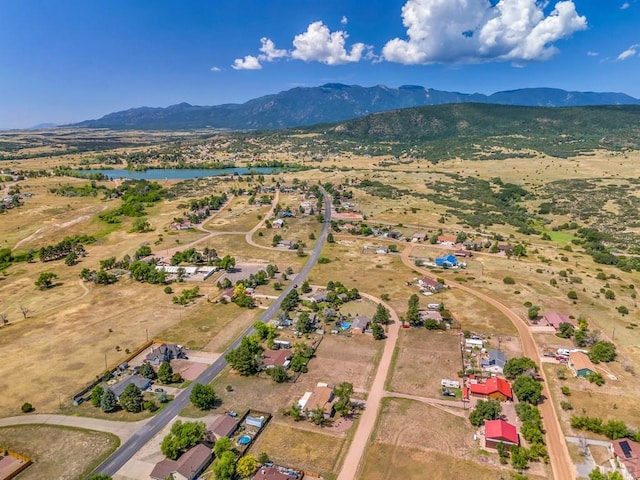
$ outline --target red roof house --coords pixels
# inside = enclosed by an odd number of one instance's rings
[[[491,399],[501,401],[511,400],[514,397],[509,382],[504,379],[497,377],[493,377],[488,379],[485,383],[470,384],[470,393],[475,396],[486,399]]]
[[[519,438],[516,426],[509,423],[503,420],[497,419],[499,420],[489,420],[485,421],[485,446],[488,448],[497,448],[499,443],[503,443],[507,446],[519,445]]]
[[[558,312],[548,312],[543,317],[543,321],[548,325],[552,327],[558,332],[561,323],[568,323],[575,327],[575,325],[568,316]]]
[[[612,443],[613,454],[619,465],[625,479],[640,479],[640,443],[635,442],[627,438],[615,440]]]

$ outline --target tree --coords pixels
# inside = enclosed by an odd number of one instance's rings
[[[517,244],[513,247],[512,254],[517,257],[522,257],[527,256],[526,247],[522,244]]]
[[[336,399],[334,405],[335,411],[339,413],[340,415],[345,416],[351,412],[352,405],[351,402],[351,397],[353,394],[353,387],[352,383],[348,382],[343,382],[334,388],[334,392]]]
[[[301,312],[299,316],[296,324],[296,328],[299,332],[304,333],[310,333],[314,331],[314,325],[310,318],[309,312]]]
[[[540,309],[540,307],[536,306],[530,306],[527,313],[529,319],[532,320],[536,319],[538,316]]]
[[[258,340],[250,336],[243,338],[238,348],[229,352],[225,357],[230,366],[239,373],[244,376],[252,375],[258,372],[259,366],[257,355],[262,352],[262,348],[260,345]]]
[[[479,400],[476,405],[476,408],[470,413],[469,418],[471,424],[478,427],[482,425],[485,420],[493,420],[499,418],[502,408],[501,404],[497,401],[493,400]]]
[[[9,323],[8,316],[8,315],[4,313],[0,313],[0,321],[2,321],[3,326],[5,326]]]
[[[228,255],[226,255],[218,261],[217,266],[222,269],[228,271],[232,270],[235,266],[236,262],[235,258]]]
[[[376,308],[376,311],[372,319],[374,323],[378,323],[386,325],[390,323],[390,312],[383,304],[379,303]]]
[[[311,411],[310,418],[311,422],[317,425],[321,426],[325,424],[326,420],[324,415],[325,415],[324,409],[322,407],[318,407]]]
[[[230,438],[225,436],[221,436],[223,437],[218,438],[215,443],[213,449],[215,456],[219,458],[222,454],[231,450],[233,446],[233,443]]]
[[[244,456],[239,459],[236,465],[236,473],[242,477],[250,477],[255,474],[258,469],[260,465],[258,461],[252,454],[249,454]]]
[[[148,363],[143,363],[140,368],[140,374],[145,378],[150,380],[154,380],[158,377],[153,367]]]
[[[588,355],[592,362],[596,363],[605,362],[609,362],[614,361],[617,355],[616,347],[613,343],[601,340],[595,343],[590,350]]]
[[[158,370],[158,374],[157,375],[160,382],[164,384],[168,384],[172,382],[173,371],[172,367],[170,363],[164,360],[161,364]]]
[[[507,379],[514,379],[526,372],[530,370],[536,371],[537,369],[535,362],[527,357],[515,357],[508,360],[505,364],[503,369],[503,373]]]
[[[122,394],[120,395],[119,402],[123,409],[129,412],[134,413],[140,413],[143,409],[143,397],[140,388],[133,384],[128,384],[125,388]]]
[[[570,290],[567,294],[568,299],[577,300],[578,297],[576,292],[574,290]]]
[[[65,265],[70,266],[76,265],[78,262],[78,256],[76,252],[72,251],[65,258]]]
[[[281,304],[282,310],[287,312],[291,311],[299,304],[300,300],[299,296],[298,291],[294,288],[286,295]]]
[[[527,468],[528,461],[528,457],[526,448],[517,446],[512,446],[511,451],[511,462],[514,469],[521,471]]]
[[[297,247],[297,256],[299,257],[303,257],[306,255],[304,251],[304,249],[302,243],[299,243]]]
[[[88,479],[85,480],[112,480],[112,477],[106,474],[93,474],[86,478]]]
[[[329,232],[327,236],[327,242],[330,243],[335,243],[335,240],[333,235],[332,232]]]
[[[385,338],[386,337],[385,332],[382,326],[378,323],[373,323],[371,326],[373,338],[376,340],[381,340]]]
[[[285,368],[281,365],[277,365],[267,370],[267,374],[277,383],[282,383],[286,382],[289,378]]]
[[[529,403],[533,405],[537,405],[542,391],[542,385],[529,375],[524,374],[519,376],[513,383],[512,388],[519,401]]]
[[[602,473],[597,467],[589,473],[589,480],[623,480],[623,476],[618,472]]]
[[[114,393],[110,388],[106,388],[103,392],[101,399],[100,406],[103,412],[108,413],[114,411],[117,407],[117,398]]]
[[[567,322],[563,322],[559,324],[559,331],[556,335],[561,338],[571,338],[574,336],[575,330],[572,324]]]
[[[298,421],[302,419],[303,415],[303,414],[302,410],[300,406],[297,402],[293,404],[292,404],[289,410],[285,411],[285,415],[287,415],[291,417],[294,421]]]
[[[588,374],[586,378],[592,383],[596,384],[597,386],[601,386],[605,384],[605,380],[603,376],[599,373],[592,372]]]
[[[233,480],[236,472],[235,457],[234,452],[226,451],[219,457],[215,461],[213,466],[214,476],[216,480]]]
[[[204,437],[206,429],[204,422],[184,422],[177,420],[172,426],[170,432],[164,438],[161,443],[161,452],[168,458],[175,461],[183,453],[200,442]]]
[[[31,403],[25,402],[21,407],[22,414],[23,413],[29,413],[33,411],[34,409],[33,405]]]
[[[47,289],[53,287],[53,280],[57,278],[57,274],[50,272],[43,272],[39,275],[38,279],[34,282],[36,286],[42,289]]]
[[[412,294],[408,301],[408,307],[406,315],[406,321],[412,326],[417,326],[421,324],[419,313],[419,298],[417,294]]]
[[[301,290],[303,293],[307,293],[311,292],[311,288],[309,283],[306,279],[302,284],[301,286]]]
[[[215,407],[218,400],[213,387],[210,385],[205,385],[198,383],[196,383],[193,388],[190,395],[190,400],[192,404],[201,410],[209,410]]]
[[[148,221],[148,220],[143,217],[137,217],[139,218],[135,218],[132,227],[131,232],[136,232],[141,233],[148,232],[152,230],[151,225]]]
[[[104,392],[104,390],[102,386],[101,385],[97,385],[92,389],[90,398],[91,404],[95,407],[96,407],[100,406],[102,397]]]
[[[27,319],[30,312],[28,308],[26,306],[20,305],[19,307],[20,311],[23,316],[24,319]]]

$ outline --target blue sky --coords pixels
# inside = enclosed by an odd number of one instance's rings
[[[544,86],[583,91],[617,91],[640,97],[640,0],[499,0],[339,0],[101,0],[0,0],[0,128],[26,128],[42,122],[67,123],[98,117],[111,112],[139,106],[165,106],[182,102],[201,105],[235,103],[298,86],[314,86],[334,82],[367,86],[382,84],[394,87],[409,84],[451,91],[491,93],[500,90]]]

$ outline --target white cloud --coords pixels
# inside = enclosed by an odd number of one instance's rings
[[[635,56],[639,54],[640,44],[636,44],[631,46],[627,49],[619,54],[616,58],[616,60],[621,61],[622,61]]]
[[[262,66],[259,61],[257,57],[251,55],[247,55],[243,58],[235,59],[233,64],[231,65],[233,69],[238,70],[258,70],[262,68]]]
[[[260,49],[261,53],[258,57],[259,60],[272,62],[271,61],[288,56],[287,50],[283,49],[276,49],[273,41],[265,37],[264,36],[261,40],[262,45]]]
[[[588,50],[587,55],[591,57],[599,56],[599,52],[589,51]]]
[[[342,25],[346,25],[348,22],[348,18],[345,16],[343,16],[340,21],[340,22]]]
[[[214,67],[211,67],[210,71],[214,72],[218,72],[222,71],[222,69],[216,66],[212,66]]]
[[[308,62],[315,61],[329,65],[336,65],[361,61],[363,53],[371,48],[363,43],[355,43],[348,52],[345,45],[348,34],[344,31],[340,31],[330,32],[329,28],[321,21],[317,21],[310,24],[305,32],[295,36],[293,41],[294,49],[291,53],[292,58]]]
[[[624,2],[620,7],[621,10],[624,10],[629,8],[630,7],[630,3],[628,2]]]
[[[469,63],[493,61],[507,61],[520,62],[546,60],[558,51],[553,43],[587,27],[586,17],[578,15],[572,0],[559,1],[546,17],[543,9],[548,2],[533,0],[501,0],[494,6],[487,0],[407,0],[402,9],[403,24],[407,29],[408,39],[393,38],[383,47],[383,58],[388,61],[407,64],[450,63]]]

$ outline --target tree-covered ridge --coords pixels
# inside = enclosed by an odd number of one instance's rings
[[[434,162],[455,157],[474,159],[504,158],[518,156],[531,156],[531,150],[562,158],[599,149],[619,150],[640,148],[640,106],[611,106],[554,108],[532,107],[464,103],[412,108],[379,113],[336,124],[311,127],[306,131],[322,132],[325,138],[341,142],[341,148],[348,150],[360,146],[360,153],[407,155],[422,157]]]

